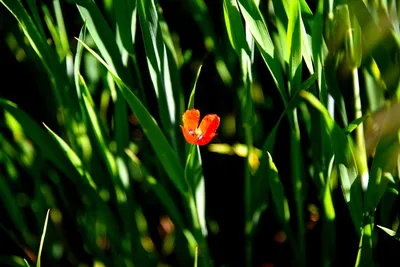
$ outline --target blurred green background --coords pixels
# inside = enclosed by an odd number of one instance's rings
[[[68,0],[0,0],[0,216],[0,266],[348,266],[394,266],[398,261],[396,254],[399,249],[399,173],[400,23],[400,2],[393,0],[317,0],[313,1],[299,0],[122,0],[114,1]],[[216,137],[206,146],[189,145],[185,141],[180,128],[183,112],[194,107],[200,111],[201,117],[212,112],[222,119]],[[46,212],[50,209],[47,226]]]

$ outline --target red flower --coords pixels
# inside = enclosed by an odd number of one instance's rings
[[[212,138],[216,136],[216,131],[219,126],[220,122],[220,118],[215,114],[209,114],[204,117],[201,122],[198,128],[200,117],[200,111],[196,109],[192,109],[185,112],[182,117],[183,125],[180,126],[182,130],[184,136],[187,142],[191,144],[205,145],[209,143],[212,139]]]

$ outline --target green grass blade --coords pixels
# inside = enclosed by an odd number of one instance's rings
[[[278,171],[269,152],[267,152],[268,160],[268,181],[271,193],[272,200],[274,204],[279,220],[282,225],[288,225],[290,218],[290,212],[288,203],[287,199],[282,182],[280,180],[279,176]]]
[[[378,227],[384,231],[384,232],[398,241],[400,241],[400,234],[397,233],[397,232],[385,227],[378,225],[376,226]]]
[[[308,90],[313,84],[316,81],[317,77],[316,73],[315,73],[309,77],[298,89],[292,96],[286,107],[284,111],[281,115],[278,121],[274,127],[268,135],[267,139],[264,143],[263,148],[264,151],[269,151],[273,155],[274,148],[277,131],[279,127],[280,123],[285,116],[295,108],[296,108],[300,101],[299,92],[302,90]],[[260,160],[260,167],[256,172],[255,176],[263,174],[266,171],[263,166],[267,166],[266,156],[263,155]]]
[[[47,6],[43,5],[42,9],[44,14],[44,20],[52,38],[58,55],[61,58],[63,58],[64,52],[62,49],[61,41],[60,38],[58,30],[54,22],[52,17],[51,12]]]
[[[60,92],[64,92],[65,85],[68,84],[62,70],[61,69],[61,65],[57,62],[58,58],[56,54],[50,48],[44,36],[42,36],[40,32],[37,28],[32,19],[27,12],[22,4],[20,0],[0,0],[0,1],[15,17],[20,25],[32,48],[40,59],[46,70],[52,78],[50,80],[52,84],[54,90],[53,91],[55,97],[58,104],[63,105],[64,101]]]
[[[39,10],[36,6],[36,0],[28,0],[26,1],[32,14],[35,24],[38,29],[39,33],[41,34],[42,38],[45,38],[45,33],[40,16],[38,10]]]
[[[291,215],[289,207],[288,202],[282,182],[281,182],[277,168],[269,152],[267,150],[266,154],[268,158],[267,168],[267,172],[266,174],[268,182],[268,186],[270,189],[272,201],[279,221],[288,237],[292,251],[295,259],[298,264],[301,264],[301,255],[298,255],[299,248],[298,241],[297,241],[290,225],[290,219]],[[265,200],[263,200],[265,206]]]
[[[142,127],[143,131],[148,138],[155,152],[166,172],[180,192],[184,194],[187,192],[187,185],[184,179],[184,171],[175,152],[174,151],[163,134],[157,123],[138,98],[133,94],[131,89],[126,85],[107,63],[96,53],[80,40],[79,40],[85,48],[101,62],[107,69],[112,76],[130,107],[137,117]]]
[[[363,206],[362,202],[360,178],[357,171],[356,164],[353,152],[348,140],[344,132],[331,118],[329,113],[317,98],[309,92],[301,91],[300,96],[306,100],[320,112],[325,124],[324,126],[329,135],[331,144],[334,151],[336,164],[337,164],[340,176],[342,191],[346,202],[349,208],[350,212],[356,230],[359,234],[362,226],[362,214]]]
[[[23,128],[27,136],[31,139],[33,143],[37,145],[40,152],[47,159],[54,163],[55,166],[61,170],[72,179],[77,176],[71,170],[71,166],[67,160],[69,159],[59,156],[63,154],[61,150],[50,136],[33,120],[23,111],[18,108],[18,106],[11,102],[0,98],[0,106],[6,110],[13,115]]]
[[[254,154],[253,139],[253,134],[255,111],[252,93],[252,60],[251,56],[254,51],[254,42],[250,29],[246,26],[247,37],[241,20],[239,8],[236,1],[228,1],[224,0],[224,13],[225,23],[229,38],[232,46],[239,58],[242,82],[243,85],[237,90],[238,98],[240,103],[241,123],[243,125],[244,137],[246,144],[247,150],[245,162],[244,177],[245,181],[244,188],[245,216],[245,245],[246,265],[251,267],[253,259],[252,255],[253,251],[253,240],[252,235],[258,224],[258,219],[265,207],[264,201],[259,202],[255,202],[256,196],[262,199],[267,191],[266,186],[266,179],[252,180],[253,167],[251,158]],[[253,188],[254,183],[260,186],[259,188]]]
[[[195,145],[186,144],[186,156],[185,175],[186,179],[191,187],[192,193],[194,194],[196,205],[196,211],[198,215],[196,219],[200,225],[196,226],[200,228],[205,237],[207,234],[207,229],[205,215],[205,184],[204,180],[200,150],[199,146]],[[202,66],[200,66],[197,73],[189,100],[187,108],[189,110],[194,108],[194,102],[197,82],[200,75]]]
[[[322,82],[323,76],[322,78],[323,66],[324,57],[323,50],[323,20],[324,4],[324,0],[319,0],[318,2],[317,11],[314,18],[314,22],[312,28],[312,52],[316,71],[318,75],[318,83],[319,93],[326,97],[320,98],[323,102],[327,102],[326,96],[327,94],[324,89]]]
[[[350,124],[343,129],[343,130],[346,135],[350,134],[353,131],[361,124],[367,119],[368,119],[369,115],[363,115],[363,116],[356,119],[349,123]]]
[[[300,85],[302,69],[302,46],[301,25],[302,23],[300,9],[298,1],[290,1],[289,12],[289,18],[287,33],[287,40],[289,60],[289,69],[288,73],[289,77],[289,93]]]
[[[79,105],[83,122],[87,125],[87,119],[85,111],[85,109],[82,97],[82,92],[83,88],[81,88],[80,77],[80,69],[82,60],[83,48],[82,44],[78,42],[77,45],[74,61],[74,82]],[[86,22],[82,27],[79,34],[79,38],[80,40],[84,40],[86,35]]]
[[[195,252],[195,254],[194,267],[197,267],[198,265],[198,247],[196,247]]]
[[[267,66],[270,71],[272,76],[281,96],[284,103],[286,104],[288,100],[286,91],[285,90],[285,86],[283,81],[283,77],[279,62],[276,55],[275,49],[270,36],[265,22],[260,11],[255,3],[256,2],[245,0],[238,0],[239,7],[246,24],[254,38],[257,44],[257,46]]]
[[[133,86],[133,81],[132,77],[128,71],[123,65],[122,61],[122,57],[117,44],[116,39],[106,20],[101,13],[99,9],[94,1],[86,0],[76,0],[75,2],[83,20],[86,24],[87,28],[102,56],[105,60],[110,68],[122,78],[128,86]]]
[[[176,116],[176,102],[174,98],[166,48],[162,35],[158,16],[155,5],[154,0],[138,0],[138,12],[146,54],[148,66],[158,102],[159,112],[163,129],[171,141],[176,145],[176,140],[175,130],[178,122]]]
[[[67,143],[56,134],[47,126],[44,124],[47,130],[53,138],[58,144],[64,153],[66,157],[67,157],[78,172],[92,188],[96,190],[97,188],[96,184],[95,184],[90,175],[85,169],[81,160],[75,152],[71,149]]]
[[[36,267],[40,267],[41,265],[41,255],[43,247],[45,237],[47,228],[48,221],[50,210],[51,209],[48,209],[45,220],[43,231],[41,238],[40,245],[38,253],[37,262]]]
[[[126,0],[119,1],[115,1],[114,6],[115,14],[118,19],[116,21],[117,27],[122,44],[124,48],[129,54],[133,55],[135,54],[134,47],[136,31],[137,11],[137,0],[130,1]]]
[[[202,66],[201,64],[200,67],[198,69],[196,76],[195,81],[193,85],[192,92],[191,92],[187,107],[187,110],[193,109],[194,107],[194,103],[196,88],[199,77],[201,72]]]
[[[313,61],[312,56],[312,37],[307,34],[305,26],[302,18],[300,16],[301,20],[300,18],[301,27],[302,45],[301,51],[302,49],[302,56],[311,75],[312,74],[314,73]]]
[[[400,150],[398,132],[393,133],[381,136],[377,146],[374,158],[372,163],[367,191],[366,191],[364,199],[364,208],[366,212],[374,212],[378,204],[384,193],[389,182],[395,183],[393,176],[395,174],[397,163],[397,158],[399,154]],[[386,119],[388,124],[390,124],[391,118],[389,117],[384,119]]]
[[[246,41],[246,38],[244,28],[240,14],[239,8],[236,0],[224,0],[223,5],[224,3],[224,15],[225,23],[229,39],[232,46],[236,53],[240,56],[241,49],[244,49],[247,55],[250,55],[250,49]]]
[[[20,258],[22,257],[7,255],[3,255],[5,256],[0,256],[0,265],[10,267],[30,267],[29,263],[25,260],[27,259]]]
[[[394,206],[399,194],[399,191],[393,187],[388,186],[385,191],[384,195],[382,197],[380,204],[380,215],[379,213],[380,224],[388,226],[392,225],[391,222],[392,224],[391,212]]]
[[[166,51],[166,58],[168,59],[168,63],[170,75],[171,85],[173,93],[173,97],[175,101],[175,117],[177,118],[178,122],[182,115],[185,111],[185,103],[184,90],[182,86],[181,79],[181,70],[184,59],[180,51],[179,43],[174,40],[174,35],[171,33],[166,20],[165,19],[162,12],[159,12],[158,20],[161,28],[162,37],[165,45]],[[176,145],[179,151],[183,151],[183,142],[178,142]],[[180,135],[180,131],[178,129],[178,136]],[[183,156],[179,157],[183,159]],[[183,152],[178,154],[181,155]]]
[[[92,98],[86,85],[82,77],[80,81],[84,89],[82,96],[83,101],[87,114],[88,122],[93,130],[96,142],[99,148],[100,153],[103,159],[111,177],[112,177],[113,181],[115,187],[120,187],[124,182],[119,180],[122,178],[118,176],[118,171],[117,164],[114,157],[110,151],[109,152],[108,146],[106,142],[104,134],[100,126],[99,119],[94,109],[93,102]],[[125,183],[125,187],[127,186]]]
[[[55,0],[53,3],[54,7],[54,10],[56,18],[57,26],[59,33],[61,44],[62,47],[65,55],[71,54],[70,53],[70,49],[67,32],[65,26],[64,19],[62,11],[62,8],[59,0]]]
[[[352,0],[348,2],[349,7],[354,13],[359,25],[361,28],[363,44],[363,54],[372,56],[376,62],[389,92],[393,94],[397,88],[400,75],[400,69],[389,52],[394,51],[399,49],[399,47],[394,35],[386,34],[390,31],[390,27],[382,24],[378,25],[374,22],[376,21],[365,3],[361,0]],[[395,50],[392,49],[396,46]]]
[[[195,228],[200,229],[205,237],[207,234],[207,229],[205,215],[205,186],[203,172],[202,167],[202,163],[199,146],[195,145],[190,145],[189,154],[188,152],[187,159],[185,169],[185,176],[191,188],[192,194],[194,195],[196,206],[196,210],[191,212],[196,212],[197,214],[196,218],[193,218]]]

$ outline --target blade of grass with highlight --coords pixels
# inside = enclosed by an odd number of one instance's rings
[[[241,13],[245,21],[247,26],[256,42],[258,48],[271,74],[280,94],[283,102],[286,106],[288,99],[279,62],[276,55],[275,49],[269,34],[268,29],[260,11],[255,3],[255,2],[247,0],[237,0],[240,8]]]
[[[378,227],[384,231],[384,232],[398,241],[400,241],[400,234],[399,234],[395,231],[394,231],[391,229],[378,225],[376,226]]]
[[[50,211],[50,209],[48,209],[45,220],[43,231],[41,238],[38,254],[36,267],[40,267],[41,265],[41,255],[43,247],[45,237],[47,229],[48,220]]]
[[[94,104],[88,89],[82,76],[80,76],[80,84],[84,89],[82,93],[82,98],[84,106],[86,110],[86,115],[88,119],[88,123],[92,129],[94,134],[95,140],[99,148],[100,153],[103,159],[111,177],[115,187],[122,187],[123,182],[118,175],[117,165],[114,157],[109,150],[105,140],[105,137],[102,130],[100,126],[98,117],[94,109]]]
[[[295,261],[300,265],[303,260],[298,253],[298,242],[292,228],[290,224],[290,219],[291,215],[289,207],[288,202],[282,182],[281,182],[277,168],[268,150],[266,153],[268,158],[267,169],[266,175],[271,194],[272,202],[275,208],[276,213],[279,221],[288,238],[292,252],[294,256]]]
[[[161,28],[162,37],[165,45],[170,75],[171,85],[173,93],[173,97],[176,103],[175,108],[175,117],[178,119],[177,124],[179,124],[179,120],[185,111],[185,101],[184,92],[181,81],[181,70],[183,62],[185,61],[180,51],[179,43],[174,40],[174,35],[170,31],[168,24],[164,17],[162,12],[159,12],[158,20]],[[182,143],[178,137],[177,144],[176,144],[179,157],[183,159],[184,149],[184,145],[185,143],[182,138]],[[177,128],[177,136],[180,136],[181,131]]]
[[[368,119],[369,115],[363,115],[363,116],[356,119],[349,123],[350,124],[343,129],[343,130],[346,135],[350,134],[352,132],[358,127],[367,119]]]
[[[180,192],[184,195],[187,191],[187,185],[184,178],[184,171],[175,152],[173,150],[155,120],[132,91],[103,59],[84,43],[80,40],[78,40],[84,47],[104,65],[112,76],[130,107],[137,117],[142,127],[144,133],[149,140],[155,152],[166,172]]]
[[[135,54],[134,47],[136,31],[137,21],[137,0],[130,1],[124,0],[115,1],[113,6],[115,11],[115,15],[119,18],[116,20],[117,28],[122,44],[124,48],[129,54],[133,55]]]
[[[84,103],[82,97],[83,93],[82,95],[83,88],[81,88],[81,84],[80,79],[81,79],[80,70],[82,60],[83,48],[82,44],[78,42],[77,45],[74,61],[74,82],[77,98],[78,96],[78,103],[80,107],[81,117],[82,115],[82,120],[86,126],[88,124]],[[84,40],[86,36],[86,22],[82,27],[79,34],[79,38],[80,40]]]
[[[250,49],[246,41],[244,26],[242,22],[242,18],[241,18],[238,5],[236,0],[224,0],[223,4],[224,8],[224,14],[225,24],[228,35],[231,45],[239,57],[241,53],[241,49],[244,49],[247,55],[250,55]]]
[[[198,247],[196,247],[195,252],[195,254],[194,267],[197,267],[198,265]]]
[[[389,182],[395,183],[393,176],[395,174],[397,163],[398,157],[400,150],[399,137],[397,132],[393,133],[393,134],[381,137],[378,143],[372,164],[370,174],[369,184],[364,196],[364,208],[365,212],[373,213],[377,207],[384,193]]]
[[[202,266],[207,266],[211,261],[210,254],[209,256],[208,247],[205,238],[208,234],[205,215],[205,206],[206,202],[205,197],[205,184],[203,172],[201,155],[199,146],[197,145],[186,144],[186,154],[185,177],[189,185],[190,192],[188,196],[190,213],[191,213],[191,218],[194,229],[194,234],[198,242],[202,252],[200,260]],[[194,108],[194,102],[197,83],[200,75],[202,66],[200,66],[198,70],[189,100],[187,108],[189,110]]]
[[[106,20],[101,13],[95,2],[88,0],[74,0],[80,13],[83,21],[85,22],[87,28],[102,56],[109,67],[129,86],[133,86],[133,81],[132,77],[127,68],[124,67],[122,61],[122,57],[117,44],[116,39]]]
[[[239,8],[236,0],[224,0],[224,13],[225,23],[230,42],[239,59],[242,81],[242,85],[237,91],[238,97],[240,104],[241,118],[247,150],[245,162],[244,180],[245,226],[245,247],[246,265],[250,267],[253,263],[253,237],[258,221],[259,216],[266,207],[267,182],[265,179],[255,180],[251,179],[255,168],[253,162],[254,151],[253,142],[253,134],[255,111],[251,88],[253,84],[252,73],[252,55],[254,51],[254,40],[251,34],[251,30],[242,24]],[[255,183],[260,187],[253,187]]]
[[[58,144],[62,150],[62,154],[66,156],[75,168],[80,175],[80,179],[74,181],[82,194],[87,195],[88,199],[92,201],[96,204],[101,213],[100,213],[110,229],[109,231],[110,239],[114,245],[121,241],[117,225],[115,218],[112,214],[110,209],[106,206],[104,202],[97,193],[97,187],[90,175],[87,171],[83,165],[81,160],[76,154],[68,145],[68,144],[57,135],[49,128],[45,125],[48,132]]]
[[[292,96],[286,107],[284,111],[281,115],[278,121],[273,128],[269,134],[263,146],[263,151],[269,151],[274,156],[274,149],[277,131],[282,120],[287,114],[293,111],[297,106],[301,100],[300,95],[299,97],[299,92],[303,90],[308,90],[313,85],[317,78],[317,74],[315,73],[309,77],[298,89]],[[267,158],[266,155],[262,155],[260,162],[260,167],[256,170],[255,176],[263,175],[266,171],[264,166],[268,166]]]
[[[48,73],[49,73],[55,99],[58,105],[64,106],[64,99],[63,101],[65,86],[68,83],[65,74],[62,70],[62,66],[57,61],[57,56],[47,43],[45,38],[40,32],[32,19],[22,4],[20,0],[0,0],[0,1],[15,17],[20,25],[32,48],[35,52]]]
[[[287,38],[289,61],[288,75],[289,81],[289,94],[299,86],[301,81],[302,65],[302,43],[301,26],[302,22],[299,3],[297,0],[293,0],[295,1],[290,1],[288,21]]]
[[[132,249],[137,252],[133,255],[133,260],[137,263],[146,264],[146,265],[150,264],[149,260],[146,255],[141,243],[138,239],[139,232],[137,225],[131,212],[129,212],[131,208],[137,206],[136,202],[129,193],[130,187],[129,177],[125,174],[124,169],[126,167],[123,158],[115,158],[109,149],[106,141],[106,137],[100,125],[98,116],[94,108],[94,104],[88,89],[82,77],[80,82],[83,88],[82,97],[86,111],[89,123],[93,131],[95,141],[99,147],[100,155],[107,168],[111,178],[112,187],[115,192],[116,199],[116,203],[118,207],[119,214],[124,225],[124,229],[125,233],[123,237],[123,242],[130,242],[132,245]],[[125,253],[130,255],[131,251],[127,249]]]
[[[363,208],[361,192],[360,178],[356,166],[355,158],[351,147],[344,132],[332,119],[326,109],[316,97],[310,93],[302,90],[299,95],[306,100],[321,113],[324,123],[324,127],[329,134],[330,142],[333,148],[335,156],[335,160],[338,167],[343,195],[348,207],[357,233],[359,234],[362,226],[362,212]]]
[[[399,50],[399,45],[393,35],[388,34],[390,31],[390,27],[383,25],[377,25],[373,16],[369,10],[367,5],[361,0],[352,0],[348,2],[349,7],[354,13],[360,26],[363,39],[363,47],[364,49],[363,54],[372,55],[379,69],[382,74],[382,78],[387,86],[387,90],[392,94],[396,91],[398,84],[400,73],[400,69],[389,52],[393,49],[390,47],[397,47]]]
[[[200,65],[197,72],[194,83],[192,89],[189,99],[187,107],[187,110],[193,109],[194,107],[194,103],[196,88],[198,80],[199,79],[202,67],[202,65]]]
[[[306,266],[306,254],[305,231],[306,229],[303,209],[304,203],[303,195],[306,190],[305,186],[303,166],[301,148],[301,137],[298,119],[298,113],[296,108],[289,114],[289,118],[291,129],[290,143],[291,151],[291,174],[294,198],[296,204],[297,234],[298,248],[295,253],[299,266]],[[288,8],[288,18],[287,39],[289,62],[288,74],[289,82],[289,95],[300,86],[302,74],[302,41],[301,28],[302,22],[300,10],[300,3],[297,1],[290,1]]]
[[[200,227],[203,234],[205,237],[207,234],[207,229],[205,215],[205,185],[202,167],[202,162],[201,157],[200,150],[199,146],[195,145],[186,144],[186,154],[185,177],[189,184],[194,195],[197,209],[198,218],[200,225],[196,227]],[[199,78],[201,72],[202,64],[198,70],[190,96],[187,108],[189,110],[194,108],[194,101],[196,89],[197,82]]]
[[[0,106],[12,114],[16,119],[20,123],[24,130],[26,135],[32,140],[32,142],[38,146],[40,153],[47,159],[51,161],[54,165],[65,173],[69,177],[73,180],[77,181],[76,175],[75,175],[67,158],[59,156],[63,154],[61,149],[57,145],[57,143],[52,140],[44,130],[22,110],[18,108],[18,106],[11,102],[0,98]]]
[[[49,160],[57,169],[62,171],[64,175],[70,179],[79,191],[80,194],[87,196],[86,200],[92,205],[95,203],[97,211],[102,217],[110,230],[110,239],[112,244],[117,245],[121,240],[117,231],[118,227],[114,217],[109,208],[100,197],[90,183],[85,175],[84,170],[80,167],[82,164],[80,160],[77,156],[62,139],[54,135],[52,138],[34,121],[14,104],[10,102],[0,99],[0,106],[12,114],[16,118],[23,128],[26,136],[37,146],[38,150],[46,160]],[[56,186],[60,183],[59,178],[55,179],[54,180],[52,174],[50,177]],[[58,189],[62,191],[62,187]],[[95,247],[92,251],[96,251]],[[67,155],[71,156],[69,159]]]
[[[69,44],[67,32],[65,26],[64,17],[62,12],[62,8],[59,0],[54,0],[53,3],[57,26],[61,43],[61,46],[65,56],[70,57],[71,57],[71,52]],[[69,66],[67,66],[67,71],[68,73]],[[69,73],[67,74],[71,74],[73,73]]]
[[[85,181],[88,184],[95,190],[97,190],[97,187],[95,183],[92,179],[90,175],[86,170],[77,154],[69,147],[69,145],[56,134],[46,125],[44,124],[45,127],[49,133],[58,144],[64,153],[66,157],[67,157],[78,172]]]
[[[324,0],[318,0],[317,10],[314,18],[314,22],[312,28],[312,51],[314,62],[316,73],[317,71],[318,79],[319,98],[323,103],[327,103],[327,89],[325,83],[323,64],[324,62],[324,44],[323,29],[324,23],[323,25]]]
[[[289,224],[290,220],[290,212],[288,203],[283,184],[282,183],[279,177],[279,174],[275,164],[269,152],[266,152],[268,157],[268,165],[267,167],[269,171],[267,175],[268,177],[268,181],[271,192],[272,201],[274,205],[280,222],[286,231],[291,232],[291,228]]]
[[[155,5],[154,0],[138,0],[138,13],[143,39],[149,72],[154,88],[157,99],[162,128],[175,149],[177,148],[176,131],[177,122],[176,113],[176,101],[174,97],[170,72],[168,62],[166,47],[163,39],[157,12]]]
[[[34,22],[38,30],[42,37],[43,38],[45,38],[45,33],[44,28],[42,22],[40,18],[40,15],[38,11],[40,9],[36,8],[36,0],[28,0],[26,1],[29,7],[30,12],[32,13],[33,19]]]

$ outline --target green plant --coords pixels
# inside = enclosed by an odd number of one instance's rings
[[[376,236],[383,233],[375,225],[395,237],[398,225],[397,203],[399,180],[399,127],[396,103],[400,95],[400,51],[399,10],[397,1],[300,1],[223,0],[210,3],[200,0],[174,2],[150,0],[108,1],[75,0],[67,1],[0,0],[19,28],[5,27],[4,39],[14,59],[28,62],[42,84],[33,88],[40,95],[31,106],[43,106],[44,114],[30,114],[16,101],[10,89],[0,92],[1,115],[4,119],[0,125],[0,198],[6,219],[0,221],[4,233],[23,248],[36,248],[39,217],[48,207],[53,211],[47,237],[49,244],[43,253],[51,266],[62,260],[70,265],[87,264],[95,266],[157,266],[163,264],[209,266],[235,262],[235,255],[230,259],[219,259],[219,248],[212,243],[210,236],[217,235],[218,224],[205,211],[217,202],[209,202],[206,191],[207,169],[204,158],[218,159],[220,154],[228,157],[231,165],[238,156],[245,160],[242,174],[225,172],[239,178],[235,187],[243,188],[243,216],[230,216],[227,221],[242,220],[244,242],[239,242],[246,266],[256,266],[270,260],[284,265],[311,266],[310,248],[321,248],[317,266],[333,266],[338,253],[334,251],[342,245],[336,234],[342,231],[355,235],[359,246],[345,263],[365,266],[383,261],[377,252]],[[180,128],[184,112],[195,107],[203,114],[216,112],[221,118],[221,125],[212,143],[203,149],[186,143]],[[285,259],[265,258],[258,245],[258,236],[267,225],[263,220],[266,216],[278,224],[290,247],[284,251],[291,256]],[[337,219],[350,215],[347,228],[337,228]],[[320,225],[319,240],[310,241],[309,233],[315,231],[315,224]],[[0,261],[21,266],[7,254]],[[79,240],[70,239],[65,231],[66,226]],[[229,190],[230,180],[223,180],[223,190]],[[184,31],[185,19],[194,35]],[[195,56],[198,48],[209,57]],[[217,170],[215,177],[223,177],[224,170]],[[347,208],[343,210],[338,203],[344,200]],[[233,206],[234,198],[222,202]],[[42,247],[43,239],[39,248],[38,267]],[[222,198],[223,192],[212,192]]]

